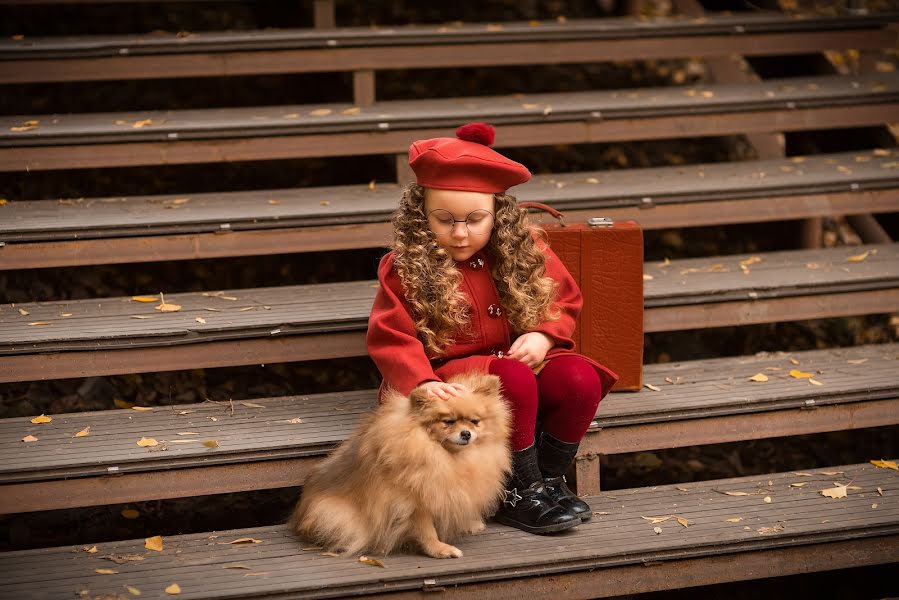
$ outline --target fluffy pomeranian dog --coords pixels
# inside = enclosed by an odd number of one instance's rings
[[[447,401],[429,398],[423,388],[415,388],[408,397],[389,390],[382,404],[308,477],[289,526],[306,539],[322,545],[327,550],[355,554],[363,551],[385,555],[398,548],[415,548],[434,558],[462,557],[462,551],[446,542],[484,528],[484,518],[493,513],[498,505],[511,459],[509,444],[510,413],[500,393],[500,381],[496,376],[473,374],[454,377],[450,382],[463,384],[469,391]]]

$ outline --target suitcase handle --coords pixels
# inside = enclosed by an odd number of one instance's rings
[[[543,203],[530,201],[518,202],[519,207],[524,208],[535,208],[547,212],[552,216],[558,219],[560,226],[565,227],[565,225],[562,213],[549,205]]]

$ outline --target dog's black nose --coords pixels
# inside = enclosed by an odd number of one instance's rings
[[[462,430],[459,435],[461,439],[466,441],[470,440],[471,436],[471,432],[467,430]]]

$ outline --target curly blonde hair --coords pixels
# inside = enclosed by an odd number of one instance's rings
[[[440,356],[453,341],[453,334],[470,322],[469,303],[459,287],[463,277],[448,252],[438,245],[435,235],[430,231],[424,207],[425,189],[413,182],[405,189],[398,208],[393,216],[395,267],[402,282],[405,296],[410,305],[419,337],[427,349]],[[491,263],[491,270],[506,316],[514,331],[524,332],[547,320],[557,320],[560,312],[552,306],[555,295],[555,282],[545,275],[545,258],[531,234],[536,231],[545,242],[545,232],[529,225],[526,210],[519,207],[515,198],[506,194],[495,194],[495,226],[485,250]]]

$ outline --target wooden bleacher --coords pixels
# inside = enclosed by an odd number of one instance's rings
[[[497,125],[498,148],[872,127],[899,121],[899,78],[893,72],[811,76],[670,87],[462,98],[377,100],[375,72],[395,69],[583,63],[677,57],[782,56],[851,48],[869,52],[894,45],[899,14],[785,15],[774,12],[503,23],[334,28],[334,3],[315,0],[317,29],[40,38],[0,41],[0,84],[318,72],[353,72],[353,102],[221,109],[0,116],[0,171],[16,172],[383,154],[397,156],[397,181],[365,185],[219,193],[47,200],[16,197],[0,209],[0,271],[382,247],[389,238],[389,215],[408,173],[401,165],[409,140],[448,134],[461,122],[485,119]],[[562,536],[536,538],[496,524],[459,544],[467,556],[462,561],[437,561],[407,554],[386,557],[386,570],[318,553],[278,526],[166,537],[164,552],[145,552],[142,540],[106,542],[95,555],[73,546],[0,553],[0,598],[120,595],[127,584],[154,598],[175,581],[189,597],[418,597],[421,593],[548,596],[599,597],[891,562],[899,561],[899,513],[887,497],[899,491],[896,472],[866,463],[791,473],[609,491],[600,491],[598,463],[601,455],[899,424],[899,345],[880,345],[646,365],[643,392],[611,395],[601,405],[576,460],[578,489],[589,494],[595,519]],[[375,403],[374,389],[243,401],[53,415],[52,424],[34,425],[23,417],[0,420],[0,515],[295,486]],[[169,314],[122,297],[0,305],[0,383],[362,356],[374,281],[165,294],[183,310]],[[548,202],[574,220],[597,215],[636,219],[650,229],[899,212],[899,165],[896,147],[787,158],[760,151],[758,161],[541,175],[514,193],[521,199]],[[652,332],[899,312],[899,245],[883,244],[647,262],[645,269],[645,330]],[[661,535],[643,517],[676,514],[691,523],[663,522]],[[819,491],[851,480],[847,499],[824,498]],[[788,376],[793,367],[813,372],[820,386]],[[120,565],[101,559],[110,554],[145,556]],[[137,438],[157,438],[157,448],[137,447]],[[770,376],[764,384],[748,381],[759,371]],[[260,543],[228,544],[250,536]],[[89,425],[90,437],[71,437]],[[40,441],[22,444],[30,432]]]

